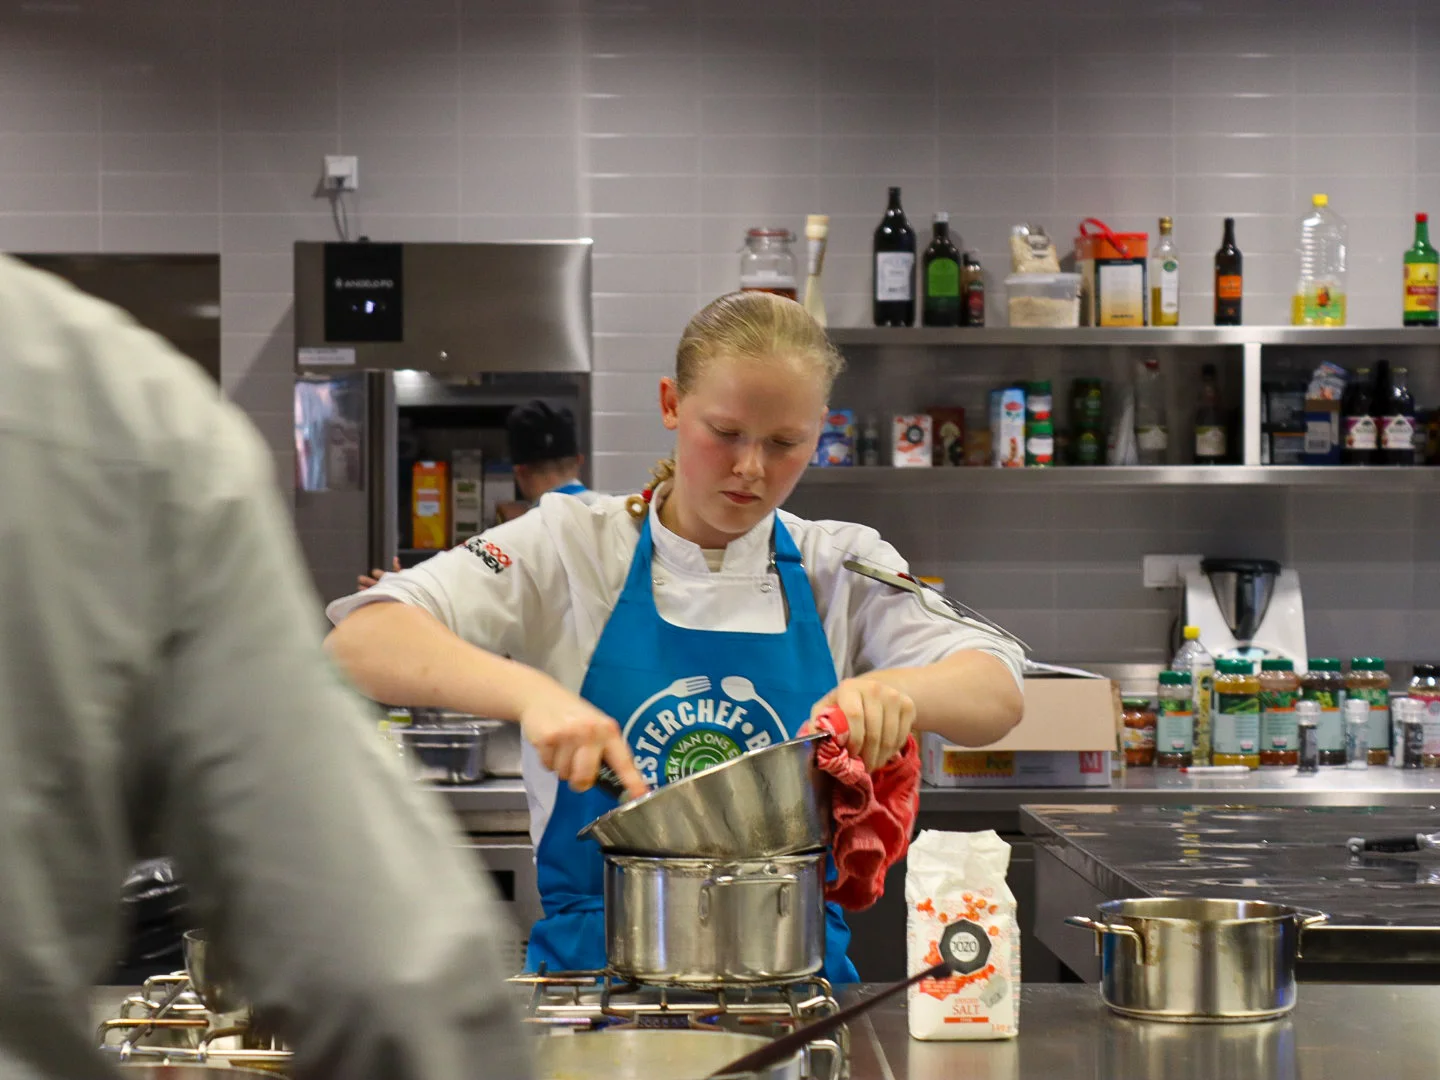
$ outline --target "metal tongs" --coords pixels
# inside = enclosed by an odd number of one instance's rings
[[[1440,833],[1419,833],[1403,836],[1376,838],[1368,838],[1354,837],[1347,840],[1346,845],[1350,855],[1357,856],[1366,853],[1406,853],[1440,849]]]
[[[934,588],[923,583],[908,573],[889,570],[852,558],[842,564],[845,569],[850,571],[916,595],[925,609],[935,615],[969,626],[993,632],[1015,643],[1027,654],[1031,649],[1023,640],[980,613]]]

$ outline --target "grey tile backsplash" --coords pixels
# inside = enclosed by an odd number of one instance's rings
[[[988,268],[998,318],[1008,226],[1033,217],[1067,240],[1079,217],[1100,213],[1117,227],[1153,229],[1155,216],[1172,212],[1186,265],[1183,320],[1207,322],[1210,261],[1225,214],[1236,215],[1247,268],[1246,321],[1276,323],[1287,318],[1295,217],[1313,189],[1325,189],[1352,224],[1352,323],[1387,326],[1397,321],[1399,254],[1409,242],[1410,214],[1440,197],[1440,10],[1427,0],[1294,5],[1286,0],[1098,0],[1081,8],[1064,0],[953,3],[948,0],[644,0],[322,0],[314,3],[135,0],[119,15],[0,0],[0,247],[13,250],[221,251],[224,386],[272,442],[283,481],[290,485],[291,242],[334,235],[326,203],[314,197],[323,153],[358,154],[362,187],[353,207],[356,228],[378,238],[457,240],[595,237],[596,371],[593,384],[596,482],[607,489],[633,488],[668,444],[653,416],[656,377],[668,369],[679,328],[700,303],[735,285],[735,254],[747,225],[779,223],[800,231],[806,211],[833,215],[826,293],[834,325],[868,320],[869,235],[895,182],[919,231],[938,208]],[[925,497],[817,486],[796,493],[798,513],[859,518],[880,528],[907,556],[1056,660],[1160,660],[1167,648],[1174,598],[1141,587],[1139,557],[1150,551],[1259,554],[1291,561],[1304,575],[1315,652],[1383,651],[1406,658],[1440,654],[1439,508],[1427,496],[1318,498],[1305,492],[1205,491]],[[884,354],[855,359],[855,387],[895,386],[899,398],[943,391],[972,401],[1008,362],[1029,369],[1035,357],[900,360]],[[349,591],[364,543],[300,496],[296,519],[322,594]]]

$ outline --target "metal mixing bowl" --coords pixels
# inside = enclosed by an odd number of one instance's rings
[[[670,783],[601,816],[578,833],[581,838],[593,837],[606,853],[648,856],[726,859],[758,859],[818,850],[827,846],[831,837],[831,780],[815,762],[817,744],[830,734],[819,732],[757,750]]]

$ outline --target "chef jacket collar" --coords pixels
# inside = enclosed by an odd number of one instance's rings
[[[700,546],[673,533],[660,522],[659,509],[670,490],[670,482],[666,481],[657,487],[650,506],[650,522],[656,560],[672,570],[707,577],[712,575]],[[753,528],[727,545],[721,573],[762,576],[770,571],[774,515],[773,511]]]

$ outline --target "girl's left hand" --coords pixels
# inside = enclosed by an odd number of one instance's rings
[[[862,758],[869,772],[875,772],[900,751],[911,733],[915,719],[914,701],[902,691],[878,679],[868,676],[859,676],[844,681],[812,707],[811,719],[826,708],[837,707],[844,713],[849,725],[849,734],[844,743],[851,753]]]

